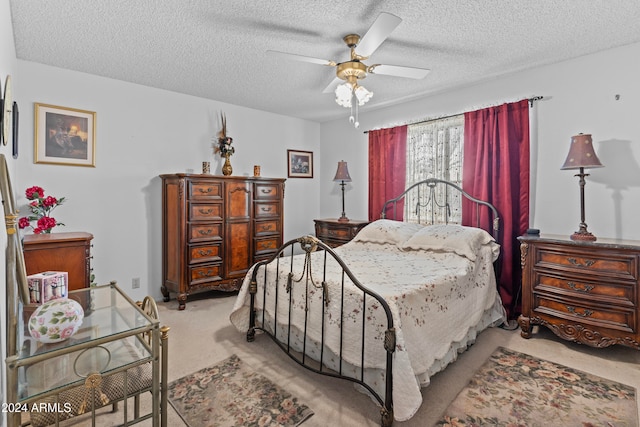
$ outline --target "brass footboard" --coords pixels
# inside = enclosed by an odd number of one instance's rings
[[[343,379],[356,383],[365,388],[377,401],[381,408],[381,426],[391,426],[394,420],[392,391],[393,375],[393,355],[396,337],[392,315],[388,304],[382,297],[363,286],[336,253],[328,246],[313,236],[304,236],[285,243],[271,259],[257,263],[253,269],[250,286],[250,315],[247,341],[254,341],[257,330],[264,331],[292,359],[305,368],[320,374]],[[361,334],[360,362],[347,372],[345,366],[352,365],[343,360],[343,326],[348,313],[352,322],[354,314],[345,312],[345,291],[351,295],[356,291],[361,292],[362,305],[361,310]],[[365,380],[365,353],[369,356],[376,352],[384,352],[385,364],[384,373],[385,380],[384,397]],[[370,349],[366,344],[365,334],[375,331],[372,320],[366,316],[369,300],[381,308],[386,319],[386,328],[379,347]],[[329,365],[326,353],[328,333],[325,326],[330,318],[340,325],[338,340],[341,346],[335,355],[340,360]],[[309,314],[313,295],[322,302],[321,325],[315,325],[314,330],[322,330],[320,337],[308,335],[312,318]],[[327,262],[332,259],[340,265],[341,275],[337,280],[341,283],[340,290],[329,288],[337,284],[327,282],[326,271]],[[311,254],[321,250],[325,251],[315,255],[323,257],[324,270],[312,272]],[[304,326],[294,332],[290,320],[294,316],[302,316]],[[339,312],[329,312],[329,294],[342,299],[330,305],[340,307]],[[303,301],[293,301],[292,289],[296,287],[304,296]],[[276,269],[276,279],[272,284],[267,279],[267,269]],[[303,262],[302,271],[294,271],[294,259]],[[288,301],[285,315],[281,317],[282,307],[278,307],[278,302]],[[278,281],[287,269],[286,286]],[[291,345],[294,334],[303,348]],[[312,342],[317,351],[312,352],[307,345]],[[301,248],[302,252],[294,258],[295,248]],[[277,295],[286,291],[286,295]]]

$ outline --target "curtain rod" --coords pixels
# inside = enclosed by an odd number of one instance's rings
[[[445,119],[457,116],[465,113],[461,113],[453,114],[450,115],[434,118],[413,122],[405,123],[405,125],[411,125],[422,124]],[[530,107],[533,107],[534,100],[535,101],[541,100],[545,97],[541,96],[534,96],[530,98],[525,98],[529,101]],[[370,132],[370,130],[362,132],[366,134]],[[503,105],[501,104],[496,104],[491,106]],[[482,108],[488,108],[492,106],[487,107]],[[382,129],[384,128],[379,128]]]

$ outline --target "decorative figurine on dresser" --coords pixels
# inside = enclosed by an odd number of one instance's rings
[[[620,344],[640,350],[639,312],[640,298],[639,280],[640,274],[640,242],[599,238],[597,242],[576,240],[564,236],[526,235],[518,238],[521,244],[521,262],[523,270],[522,314],[518,320],[522,330],[521,337],[530,338],[533,324],[546,326],[561,338],[595,347],[603,347]]]
[[[163,238],[162,261],[163,269],[161,290],[165,301],[169,301],[171,291],[178,294],[179,310],[184,310],[188,295],[209,290],[234,291],[240,289],[242,278],[254,263],[272,256],[283,243],[283,215],[284,179],[240,176],[220,176],[200,174],[169,174],[160,176],[162,180],[162,232]]]

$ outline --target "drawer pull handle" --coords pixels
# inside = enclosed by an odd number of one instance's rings
[[[270,207],[261,207],[262,212],[271,212],[272,210],[272,208]]]
[[[587,293],[594,289],[594,286],[592,285],[585,285],[582,287],[581,287],[575,284],[577,283],[571,282],[567,282],[568,286],[572,289],[576,291],[583,292]]]
[[[583,263],[580,263],[577,259],[573,258],[568,258],[568,262],[574,265],[582,267],[589,267],[593,265],[597,261],[591,260],[587,260]]]
[[[206,230],[198,230],[199,234],[202,235],[210,235],[212,233],[212,229],[208,229]]]
[[[209,250],[199,250],[199,255],[202,256],[207,256],[212,254],[212,252],[209,248]]]
[[[199,277],[209,277],[214,275],[215,271],[211,269],[210,269],[205,272],[203,271],[198,272]]]
[[[268,231],[272,230],[272,229],[271,225],[261,225],[260,230],[261,231]]]
[[[211,187],[206,188],[208,189],[199,188],[200,193],[207,194],[212,192],[213,190],[213,188]]]
[[[583,313],[578,312],[575,307],[571,306],[566,306],[567,310],[571,313],[577,316],[582,317],[590,317],[593,313],[593,311],[591,310],[585,309]]]
[[[206,215],[211,214],[213,210],[210,208],[208,209],[200,209],[199,212],[204,215]]]
[[[262,188],[261,191],[264,194],[270,194],[272,191],[270,189]]]

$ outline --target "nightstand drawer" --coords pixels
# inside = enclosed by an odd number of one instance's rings
[[[636,281],[638,277],[638,268],[637,257],[632,254],[616,254],[603,251],[598,252],[561,249],[546,247],[542,247],[537,250],[535,267],[552,269],[569,270],[590,275],[592,274],[605,275],[608,277],[614,277],[626,280]]]
[[[601,327],[634,333],[636,322],[634,310],[628,310],[607,309],[581,304],[576,301],[567,301],[537,296],[534,301],[535,307],[534,312],[543,315],[548,315],[557,318],[562,318],[596,327]]]
[[[192,181],[188,181],[188,199],[217,199],[222,200],[222,182],[214,182]]]
[[[622,306],[634,307],[634,301],[635,293],[633,283],[605,281],[599,282],[587,281],[579,280],[575,278],[559,276],[553,276],[535,271],[533,284],[534,292],[569,296],[572,298],[583,298],[608,304],[614,304]]]
[[[222,204],[215,204],[211,203],[207,204],[203,203],[190,203],[189,208],[189,219],[192,221],[200,221],[221,220],[223,216],[222,215]]]

